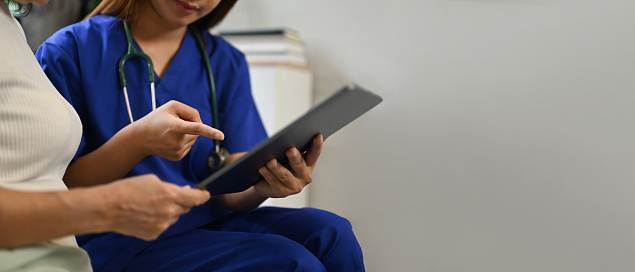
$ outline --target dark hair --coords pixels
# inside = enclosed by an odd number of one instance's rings
[[[139,11],[139,2],[142,0],[103,0],[91,13],[87,15],[87,18],[100,14],[105,14],[117,17],[126,20],[134,20],[134,15]],[[221,22],[235,4],[237,0],[221,0],[217,7],[205,16],[193,23],[195,27],[201,30],[207,29],[215,26]]]
[[[14,17],[19,18],[27,16],[30,12],[31,11],[32,3],[26,4],[24,4],[18,3],[13,0],[4,0],[8,5],[10,10]]]

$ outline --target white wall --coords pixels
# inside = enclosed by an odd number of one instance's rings
[[[350,219],[364,250],[367,271],[468,271],[472,272],[513,271],[635,271],[635,263],[635,106],[635,2],[623,0],[414,0],[392,1],[362,0],[273,0],[239,2],[236,11],[221,28],[288,26],[298,30],[307,42],[315,74],[316,101],[351,80],[385,97],[382,104],[329,139],[316,170],[310,201],[312,206],[334,211]]]

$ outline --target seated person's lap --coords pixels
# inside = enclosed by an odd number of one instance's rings
[[[146,271],[196,270],[217,271],[265,271],[269,269],[273,271],[323,271],[330,266],[342,271],[358,271],[363,270],[362,254],[349,222],[345,219],[330,212],[311,208],[295,209],[265,207],[244,213],[233,214],[203,229],[177,235],[158,240],[138,254],[126,267],[126,271],[137,271],[142,268]]]

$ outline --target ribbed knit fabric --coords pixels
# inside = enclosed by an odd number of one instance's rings
[[[81,122],[73,108],[56,90],[46,77],[27,44],[20,26],[7,9],[6,3],[0,1],[0,187],[18,191],[52,191],[67,190],[62,180],[65,170],[76,151],[81,137]],[[55,240],[65,244],[75,244],[74,239]]]

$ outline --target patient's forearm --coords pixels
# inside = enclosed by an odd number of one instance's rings
[[[22,192],[0,189],[0,248],[10,248],[28,245],[73,234],[106,231],[106,226],[103,207],[98,196],[89,191],[95,191],[90,189],[78,189],[70,191],[38,193]]]

